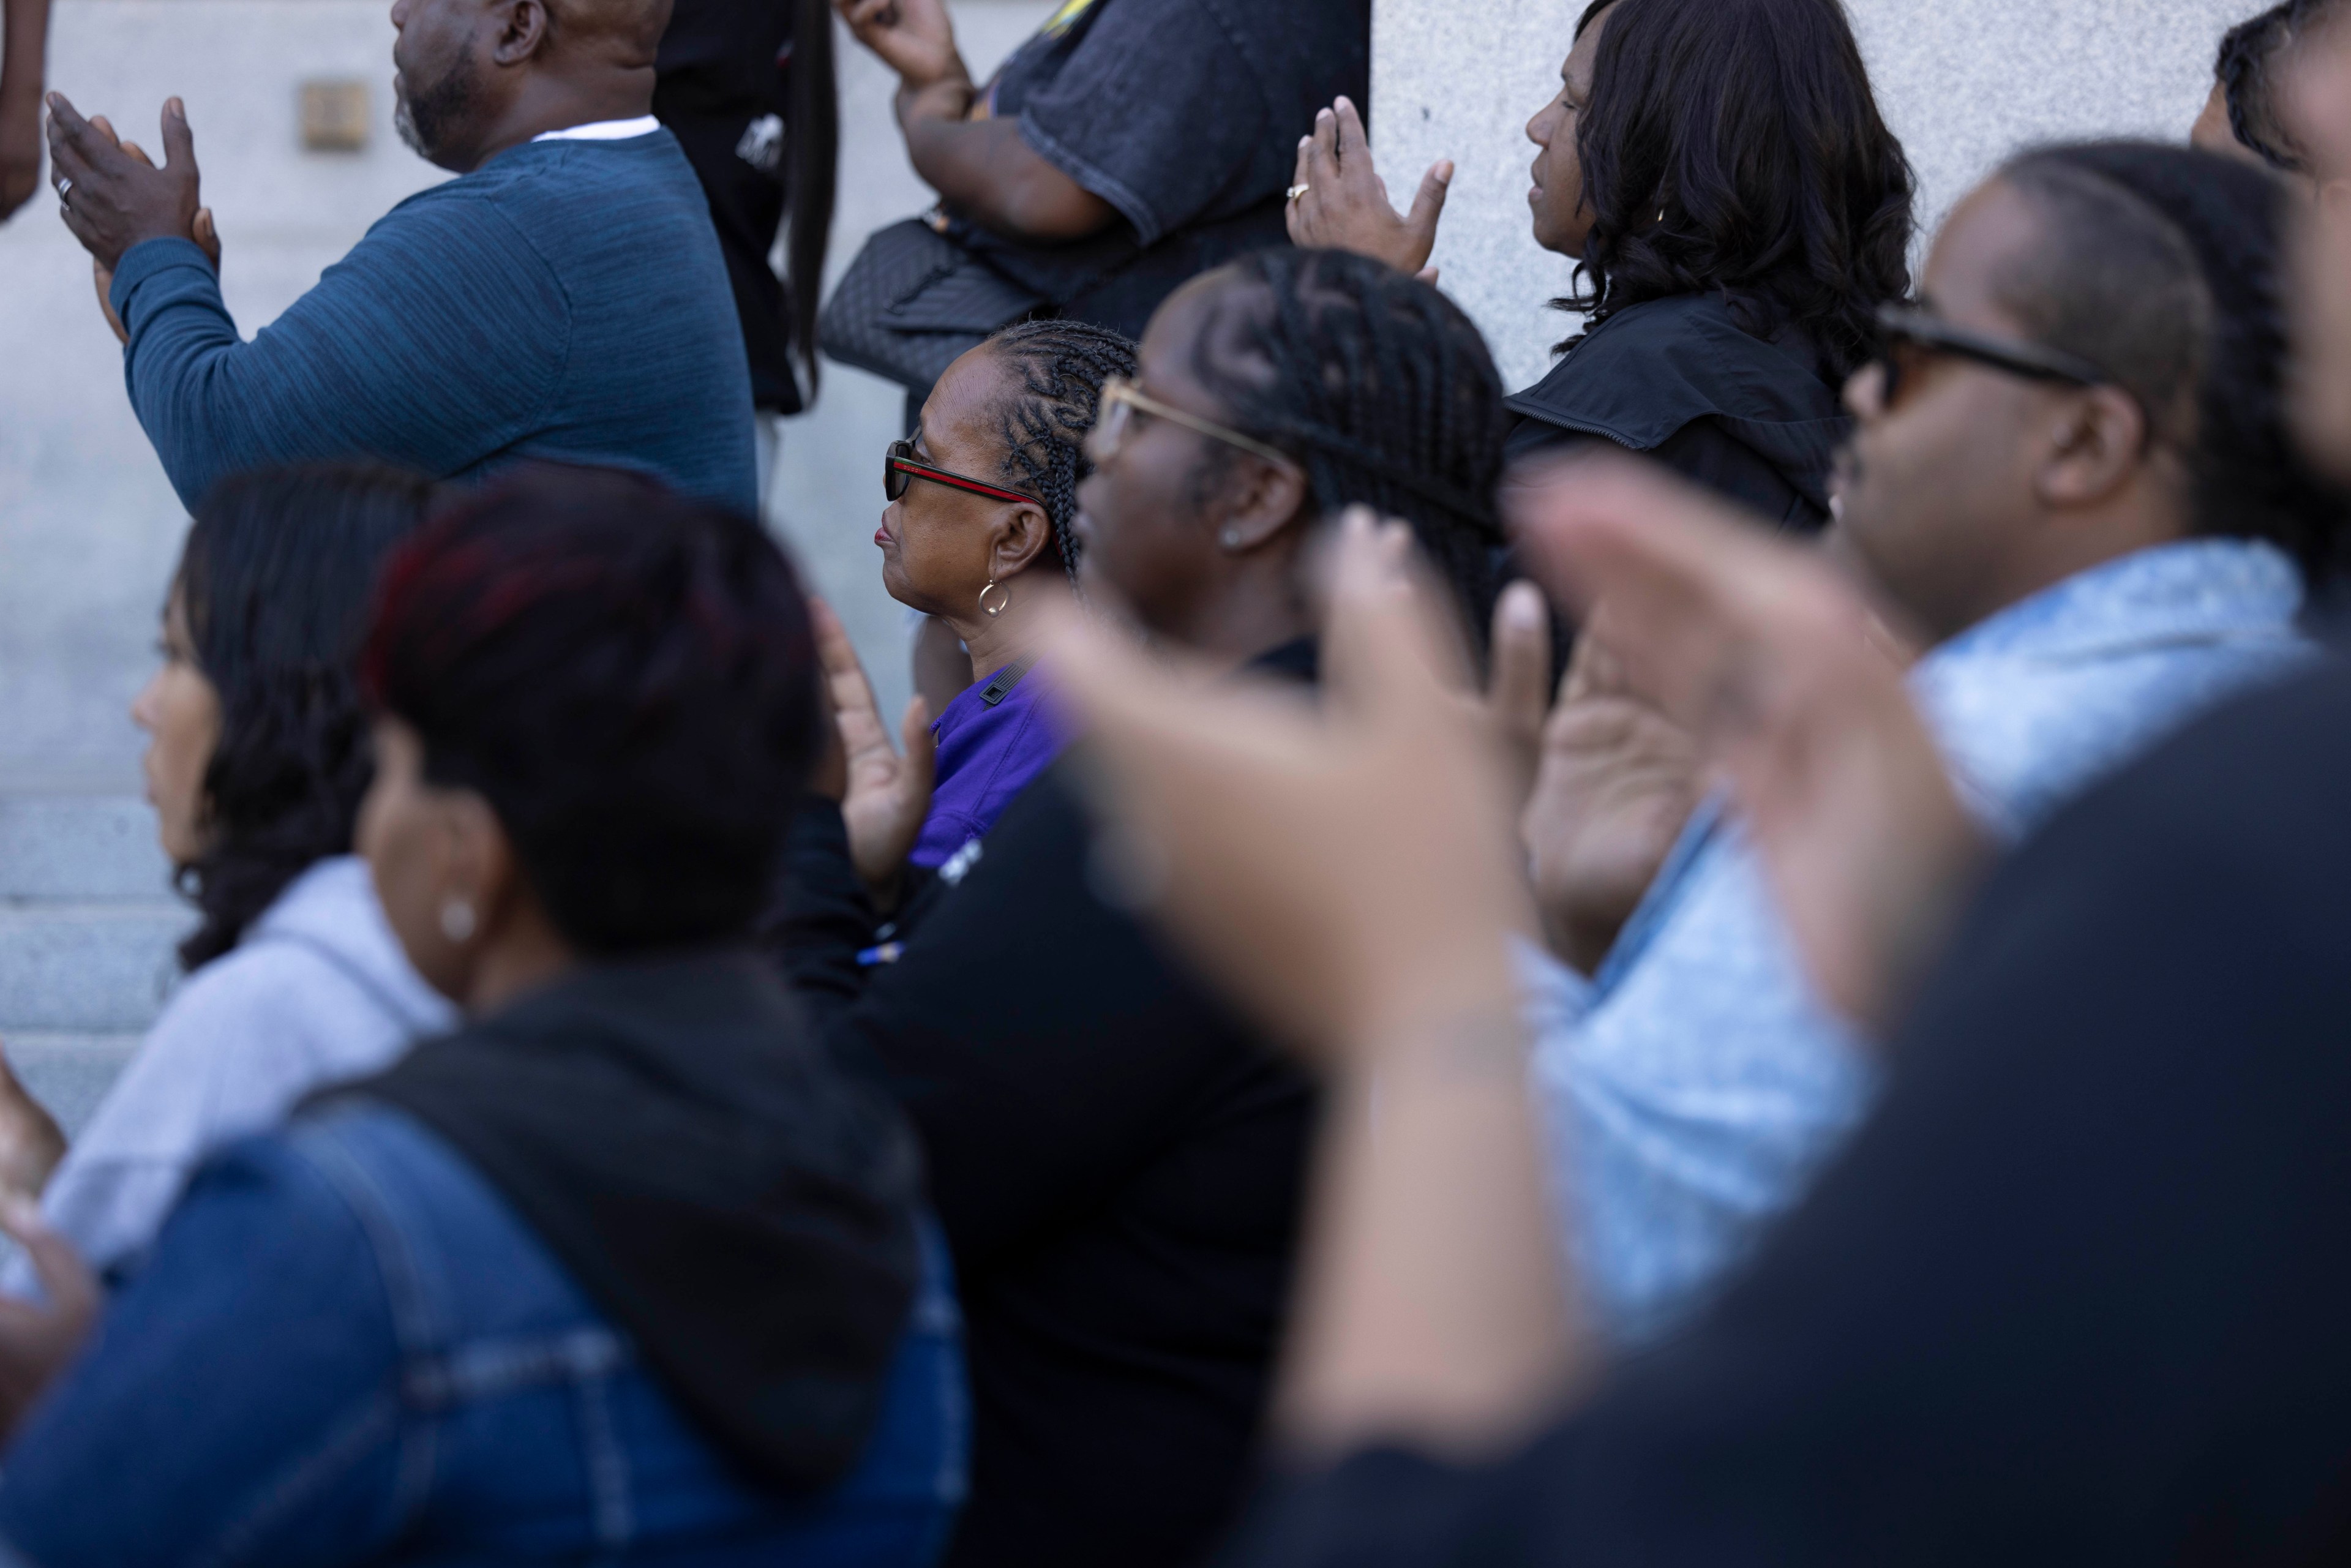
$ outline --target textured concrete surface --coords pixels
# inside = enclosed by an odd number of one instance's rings
[[[1966,5],[1916,0],[1846,0],[1885,113],[1920,175],[1922,217],[1930,225],[2009,152],[2036,141],[2109,133],[2183,139],[2209,89],[2212,52],[2226,26],[2258,8],[2257,0],[1974,0]],[[1374,8],[1373,142],[1392,195],[1406,200],[1429,163],[1450,155],[1458,166],[1435,256],[1445,287],[1478,319],[1513,387],[1535,381],[1549,364],[1547,347],[1572,329],[1572,319],[1543,308],[1546,298],[1568,291],[1571,264],[1532,244],[1524,201],[1532,151],[1522,127],[1553,93],[1583,0],[1379,0]]]

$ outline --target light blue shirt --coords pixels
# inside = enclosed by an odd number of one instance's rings
[[[1671,1326],[1750,1247],[1767,1221],[1794,1202],[1872,1105],[1880,1063],[1814,996],[1737,820],[1711,800],[1692,820],[1598,974],[1589,980],[1528,946],[1517,956],[1536,1039],[1533,1081],[1550,1128],[1556,1206],[1587,1304],[1613,1340],[1635,1344]],[[2285,555],[2262,542],[2208,538],[2143,550],[2075,575],[1979,623],[1922,658],[1909,682],[1969,808],[1997,840],[2017,839],[2058,806],[2218,699],[2283,673],[2313,653],[2295,630],[2302,579]]]

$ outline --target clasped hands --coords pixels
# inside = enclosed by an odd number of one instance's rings
[[[64,223],[92,256],[97,298],[111,329],[125,343],[129,336],[110,302],[113,271],[128,250],[148,239],[179,237],[196,243],[218,269],[220,244],[211,211],[200,202],[200,178],[183,104],[177,97],[166,101],[160,120],[164,162],[159,167],[138,143],[121,139],[103,115],[85,120],[62,94],[52,92],[46,100],[50,111],[47,133],[53,179]]]

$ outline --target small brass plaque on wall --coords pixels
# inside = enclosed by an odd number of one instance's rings
[[[370,128],[367,83],[354,79],[316,79],[303,82],[299,89],[301,136],[306,152],[360,152],[367,146]]]

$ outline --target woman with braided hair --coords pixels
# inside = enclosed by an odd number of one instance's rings
[[[863,774],[877,769],[902,784],[872,800],[861,866],[884,898],[901,862],[934,868],[987,832],[998,814],[1052,760],[1060,743],[1037,704],[1037,685],[1026,682],[1040,607],[1068,595],[1077,573],[1076,488],[1090,468],[1082,450],[1105,381],[1133,372],[1134,345],[1114,332],[1082,322],[1043,319],[1008,327],[954,361],[933,387],[911,437],[891,444],[884,465],[887,507],[876,533],[885,589],[894,599],[945,623],[967,652],[970,674],[929,728],[936,747],[935,781],[928,795],[899,768],[881,725],[855,726],[850,766]],[[863,686],[845,638],[827,622],[827,661],[837,680]],[[928,747],[918,728],[927,702],[917,697],[904,728],[916,770]]]
[[[841,1058],[868,1064],[892,1084],[923,1136],[932,1194],[955,1257],[974,1389],[973,1490],[946,1560],[952,1568],[1184,1568],[1209,1550],[1245,1491],[1284,1320],[1315,1103],[1307,1078],[1178,966],[1128,910],[1117,861],[1100,854],[1065,764],[1034,780],[987,833],[935,873],[908,876],[887,928],[867,899],[864,789],[801,810],[768,933],[771,950]],[[1493,504],[1509,418],[1496,371],[1468,319],[1428,286],[1351,254],[1265,251],[1190,281],[1159,307],[1128,371],[1105,383],[1074,525],[1084,601],[1215,664],[1313,681],[1320,617],[1305,580],[1310,548],[1350,505],[1405,517],[1475,626],[1491,611],[1500,541]],[[1541,597],[1519,588],[1504,597],[1512,657],[1493,662],[1543,680],[1548,646]],[[858,725],[882,730],[868,700]]]

